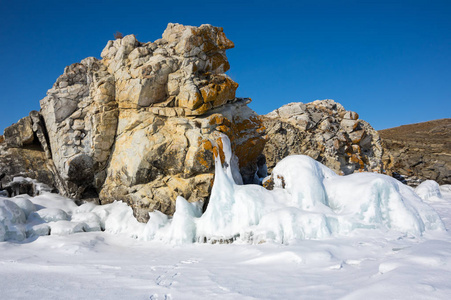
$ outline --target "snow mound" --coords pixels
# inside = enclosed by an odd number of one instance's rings
[[[424,201],[441,199],[442,197],[440,189],[440,187],[437,182],[436,182],[432,180],[427,180],[423,182],[419,185],[419,186],[415,188],[415,193]]]
[[[66,235],[73,234],[79,232],[83,232],[85,224],[81,223],[73,222],[65,220],[60,220],[58,221],[49,223],[51,235]]]
[[[125,234],[131,237],[140,238],[144,238],[144,231],[146,224],[139,223],[134,217],[132,209],[124,203],[120,202],[116,202],[106,205],[101,206],[89,203],[78,206],[70,199],[58,195],[43,191],[38,197],[31,197],[27,195],[21,195],[11,198],[0,197],[0,241],[9,240],[24,241],[26,238],[47,235],[68,235],[81,232],[98,231],[105,231],[116,234]]]
[[[73,215],[71,219],[72,222],[76,222],[84,224],[83,229],[83,230],[87,232],[94,231],[100,231],[102,230],[100,217],[96,214],[92,212],[87,212],[83,213],[78,213]]]
[[[69,220],[69,216],[68,215],[64,210],[57,208],[45,208],[38,211],[34,212],[33,213],[32,218],[36,218],[37,219],[41,218],[44,222],[53,222],[63,220]]]
[[[297,207],[303,210],[312,211],[328,205],[327,195],[324,184],[324,180],[339,176],[330,169],[309,157],[304,155],[293,155],[285,158],[277,164],[273,171],[274,184],[276,188],[283,188],[287,190],[289,194],[287,205]]]
[[[447,199],[451,198],[451,185],[441,185],[440,188],[440,192],[442,196],[443,200],[446,199]]]

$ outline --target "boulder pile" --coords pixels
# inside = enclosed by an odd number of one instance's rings
[[[291,103],[283,106],[263,116],[263,122],[266,127],[268,139],[263,152],[266,157],[268,170],[272,170],[279,161],[290,154],[305,154],[324,164],[339,174],[344,175],[364,171],[385,173],[390,161],[390,155],[383,147],[378,133],[366,122],[360,119],[357,113],[345,110],[342,105],[332,100],[319,100],[309,103]]]

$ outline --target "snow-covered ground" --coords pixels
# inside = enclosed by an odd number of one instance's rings
[[[284,160],[273,170],[275,190],[269,192],[258,186],[238,186],[233,181],[233,170],[217,165],[215,183],[207,211],[202,216],[197,206],[177,198],[175,216],[171,218],[157,212],[151,213],[149,224],[140,224],[133,218],[131,209],[121,202],[99,207],[89,203],[78,207],[69,199],[45,192],[36,197],[22,195],[11,198],[0,197],[0,241],[0,269],[0,299],[283,299],[451,299],[451,236],[445,228],[451,228],[451,185],[439,187],[434,181],[427,181],[414,190],[386,176],[375,174],[358,174],[341,177],[320,164],[304,156],[293,156]],[[217,243],[221,241],[235,241],[231,244]]]

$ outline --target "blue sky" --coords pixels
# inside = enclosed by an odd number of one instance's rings
[[[0,0],[0,104],[0,131],[28,114],[30,110],[39,110],[39,102],[67,65],[77,62],[88,56],[100,57],[101,51],[117,30],[124,34],[135,34],[139,41],[145,42],[159,39],[169,22],[198,26],[206,23],[223,27],[227,37],[235,43],[235,48],[227,51],[231,69],[227,74],[240,84],[236,96],[252,98],[251,108],[260,114],[265,114],[289,102],[308,102],[318,99],[333,99],[344,105],[346,109],[358,112],[360,117],[379,129],[435,119],[451,117],[451,1],[406,1],[234,1],[133,1],[40,1]]]

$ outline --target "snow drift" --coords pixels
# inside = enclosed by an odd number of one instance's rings
[[[203,214],[199,203],[190,203],[182,197],[177,197],[175,213],[171,218],[158,211],[151,212],[147,225],[137,222],[130,207],[120,201],[101,206],[87,203],[77,207],[70,199],[48,193],[33,198],[23,194],[12,198],[0,198],[0,240],[23,240],[29,237],[52,234],[63,235],[79,232],[105,230],[112,233],[125,233],[136,238],[147,240],[157,240],[169,243],[224,242],[240,241],[254,243],[268,242],[287,243],[297,240],[322,239],[360,233],[366,230],[393,231],[403,235],[420,236],[427,230],[446,230],[437,213],[421,199],[440,196],[437,186],[429,182],[417,188],[417,193],[411,188],[390,177],[374,173],[359,173],[346,176],[338,176],[333,171],[307,156],[301,155],[290,156],[282,160],[273,170],[274,190],[268,190],[258,185],[240,185],[236,183],[236,176],[228,139],[223,137],[225,152],[225,164],[216,157],[215,180],[207,210]]]

